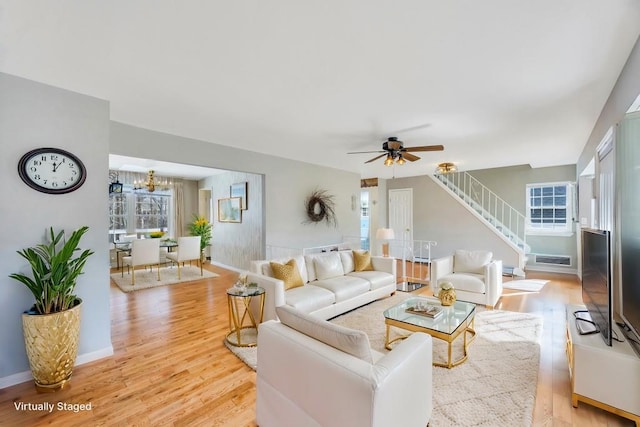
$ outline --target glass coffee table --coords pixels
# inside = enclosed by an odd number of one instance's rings
[[[386,331],[385,347],[391,351],[393,342],[406,338],[408,335],[401,336],[390,340],[390,327],[394,327],[413,332],[423,332],[448,343],[448,358],[446,363],[433,361],[433,365],[450,369],[465,362],[468,356],[467,350],[469,345],[475,337],[474,323],[476,310],[475,304],[461,301],[457,301],[451,306],[441,306],[439,299],[426,297],[413,297],[384,311]],[[452,344],[461,334],[463,338],[463,356],[452,362]],[[423,313],[423,309],[427,306],[436,310],[441,309],[441,312],[434,317],[430,317]]]

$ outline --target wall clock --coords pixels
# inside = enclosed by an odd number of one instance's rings
[[[29,186],[38,191],[50,194],[63,194],[76,190],[85,182],[86,176],[86,169],[83,163],[74,155],[64,150],[55,148],[38,148],[23,155],[18,164],[18,172],[22,180]]]

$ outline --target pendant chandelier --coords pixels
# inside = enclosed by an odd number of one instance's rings
[[[154,192],[157,188],[161,190],[166,190],[169,188],[169,184],[167,180],[161,181],[156,182],[154,170],[148,170],[147,177],[146,181],[139,180],[134,180],[133,186],[133,190],[141,190],[145,189],[149,192]]]

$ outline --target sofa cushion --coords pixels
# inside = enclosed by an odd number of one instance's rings
[[[290,259],[286,264],[282,264],[275,262],[270,262],[270,266],[273,272],[275,278],[283,281],[284,283],[285,290],[287,290],[304,285],[298,269],[295,259]]]
[[[454,257],[454,264],[453,269],[454,273],[467,273],[484,274],[484,266],[490,262],[493,256],[492,252],[488,251],[478,251],[456,250]]]
[[[484,281],[484,275],[468,273],[455,273],[442,276],[438,281],[438,285],[444,282],[449,282],[454,285],[454,289],[464,291],[484,294],[486,291],[486,287]]]
[[[355,266],[355,271],[373,271],[373,266],[371,262],[371,256],[369,251],[353,251],[354,262]]]
[[[340,255],[336,252],[325,255],[314,257],[314,263],[316,278],[318,280],[322,280],[345,275],[340,257]]]
[[[372,354],[368,337],[364,332],[337,325],[324,320],[318,319],[290,307],[284,306],[278,306],[276,311],[281,323],[308,336],[369,363],[373,362]]]
[[[336,302],[335,294],[329,290],[309,284],[301,287],[293,288],[285,292],[285,300],[286,304],[302,311],[308,313],[330,306]]]
[[[276,262],[281,264],[285,264],[291,259],[295,259],[298,270],[302,279],[303,283],[307,283],[309,281],[304,256],[300,255],[295,257],[282,258],[278,259],[272,259],[271,262]],[[260,273],[267,276],[271,277],[275,277],[271,268],[269,261],[265,261],[267,262],[262,263]]]
[[[343,250],[339,252],[343,267],[344,273],[347,274],[353,272],[355,268],[354,259],[352,250]]]
[[[313,281],[313,285],[329,290],[335,294],[335,298],[337,303],[344,301],[365,293],[370,290],[370,284],[367,280],[349,275],[340,276],[321,280]]]
[[[367,280],[370,284],[370,290],[375,290],[387,285],[395,283],[395,279],[392,274],[380,271],[363,271],[359,272],[352,272],[347,275],[352,276]]]

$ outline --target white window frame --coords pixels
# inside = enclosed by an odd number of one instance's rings
[[[125,216],[124,220],[127,226],[127,230],[121,229],[117,229],[109,230],[110,234],[115,234],[110,238],[118,240],[115,235],[135,233],[138,234],[145,234],[152,231],[159,231],[160,227],[144,228],[138,228],[137,225],[139,214],[136,213],[136,203],[137,197],[147,195],[169,197],[168,212],[166,213],[167,223],[166,231],[168,231],[169,235],[173,235],[172,228],[172,217],[174,198],[173,193],[169,191],[156,190],[153,194],[145,191],[134,191],[130,185],[125,185],[121,194],[125,199],[125,205],[123,214],[118,216]]]
[[[564,236],[571,236],[573,232],[574,202],[574,191],[575,183],[564,181],[565,182],[532,183],[526,185],[526,225],[525,230],[526,234],[531,235]],[[543,195],[539,196],[532,196],[531,191],[538,187],[543,192],[543,188],[552,188],[561,186],[565,187],[565,205],[556,205],[555,200],[556,194],[546,196],[554,198],[553,204],[544,206],[543,199],[539,205],[532,204],[533,197],[543,197]],[[532,218],[532,209],[548,209],[552,210],[559,209],[565,209],[565,219],[564,223],[551,222],[546,224],[542,222],[533,221]],[[541,211],[541,221],[545,218]],[[554,216],[546,218],[554,221]]]

